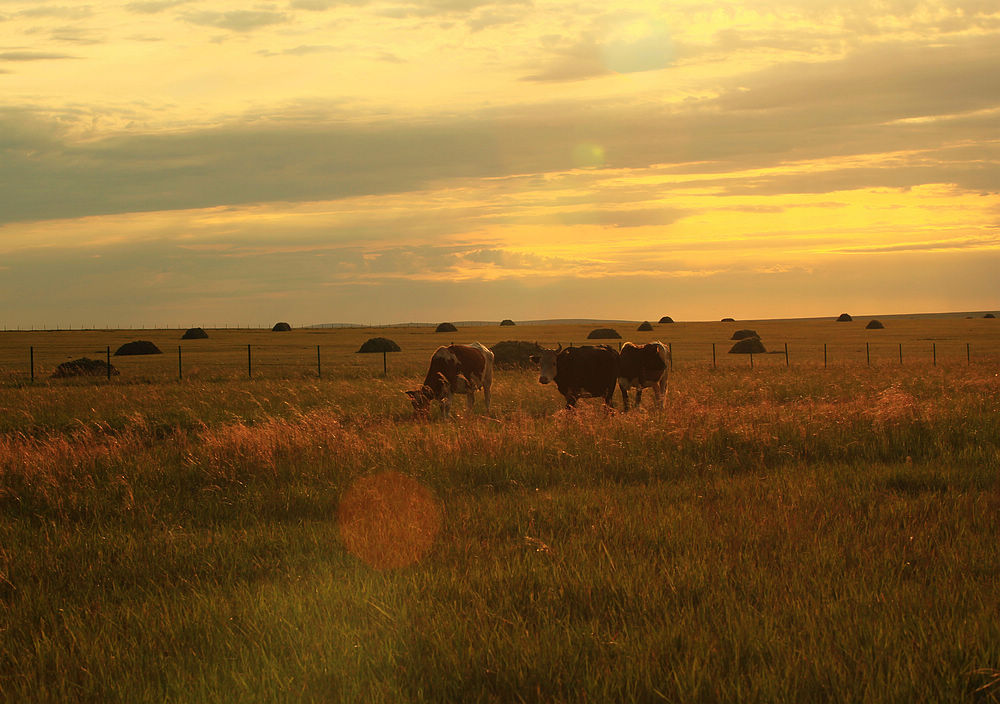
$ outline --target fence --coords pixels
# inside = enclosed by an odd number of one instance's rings
[[[49,380],[60,363],[93,354],[104,364],[102,376],[109,380],[161,381],[198,379],[202,380],[326,378],[396,373],[417,373],[425,368],[432,347],[409,351],[397,360],[386,354],[358,354],[348,346],[257,344],[234,345],[227,344],[204,348],[186,348],[180,344],[157,355],[114,356],[110,347],[83,352],[62,346],[31,345],[20,354],[9,348],[0,363],[0,378],[15,383]],[[947,365],[1000,362],[1000,354],[988,345],[954,341],[921,341],[890,343],[780,343],[768,353],[728,354],[732,342],[669,341],[672,369],[685,367],[736,368],[875,366]],[[554,341],[542,346],[572,346],[579,343]]]

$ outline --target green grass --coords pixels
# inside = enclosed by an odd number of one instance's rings
[[[610,415],[589,400],[574,415],[528,371],[498,373],[493,412],[417,423],[400,389],[418,382],[426,356],[404,352],[389,377],[331,355],[328,377],[11,384],[0,393],[0,701],[432,701],[921,702],[996,701],[1000,668],[1000,390],[995,363],[916,365],[888,374],[885,366],[681,366],[671,378],[668,408]],[[413,478],[433,496],[365,494],[370,515],[351,527],[369,541],[349,542],[342,501],[385,471]],[[421,534],[431,546],[406,567],[379,570],[368,564]],[[438,511],[441,524],[418,520]]]

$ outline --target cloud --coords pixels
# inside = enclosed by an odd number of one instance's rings
[[[4,52],[0,52],[0,61],[21,62],[50,60],[71,59],[79,58],[68,54],[46,52],[30,51],[8,51]]]
[[[286,13],[267,10],[236,10],[223,12],[207,11],[188,13],[183,15],[183,19],[194,24],[213,27],[238,32],[250,32],[264,27],[287,23],[291,17]]]
[[[155,14],[189,3],[193,0],[146,0],[142,1],[129,2],[125,5],[125,9],[131,12],[145,14]]]

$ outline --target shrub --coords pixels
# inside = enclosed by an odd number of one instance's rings
[[[588,339],[621,339],[621,335],[613,329],[609,328],[599,328],[592,331],[588,334]]]
[[[738,341],[733,346],[729,351],[730,354],[748,354],[767,353],[759,337],[749,337]]]
[[[151,341],[140,340],[127,343],[119,347],[114,354],[118,356],[148,355],[151,354],[162,354],[161,350]]]
[[[496,366],[510,368],[531,366],[530,355],[539,354],[543,348],[535,342],[509,340],[499,342],[490,348],[494,355]]]
[[[376,337],[368,340],[359,348],[358,353],[400,352],[401,350],[397,343],[390,339],[382,337]]]

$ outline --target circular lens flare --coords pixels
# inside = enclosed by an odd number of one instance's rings
[[[349,552],[373,568],[381,570],[404,567],[419,562],[432,547],[441,527],[442,512],[438,502],[430,491],[413,478],[396,472],[389,471],[357,479],[345,493],[341,500],[338,511],[338,524],[341,541]]]

